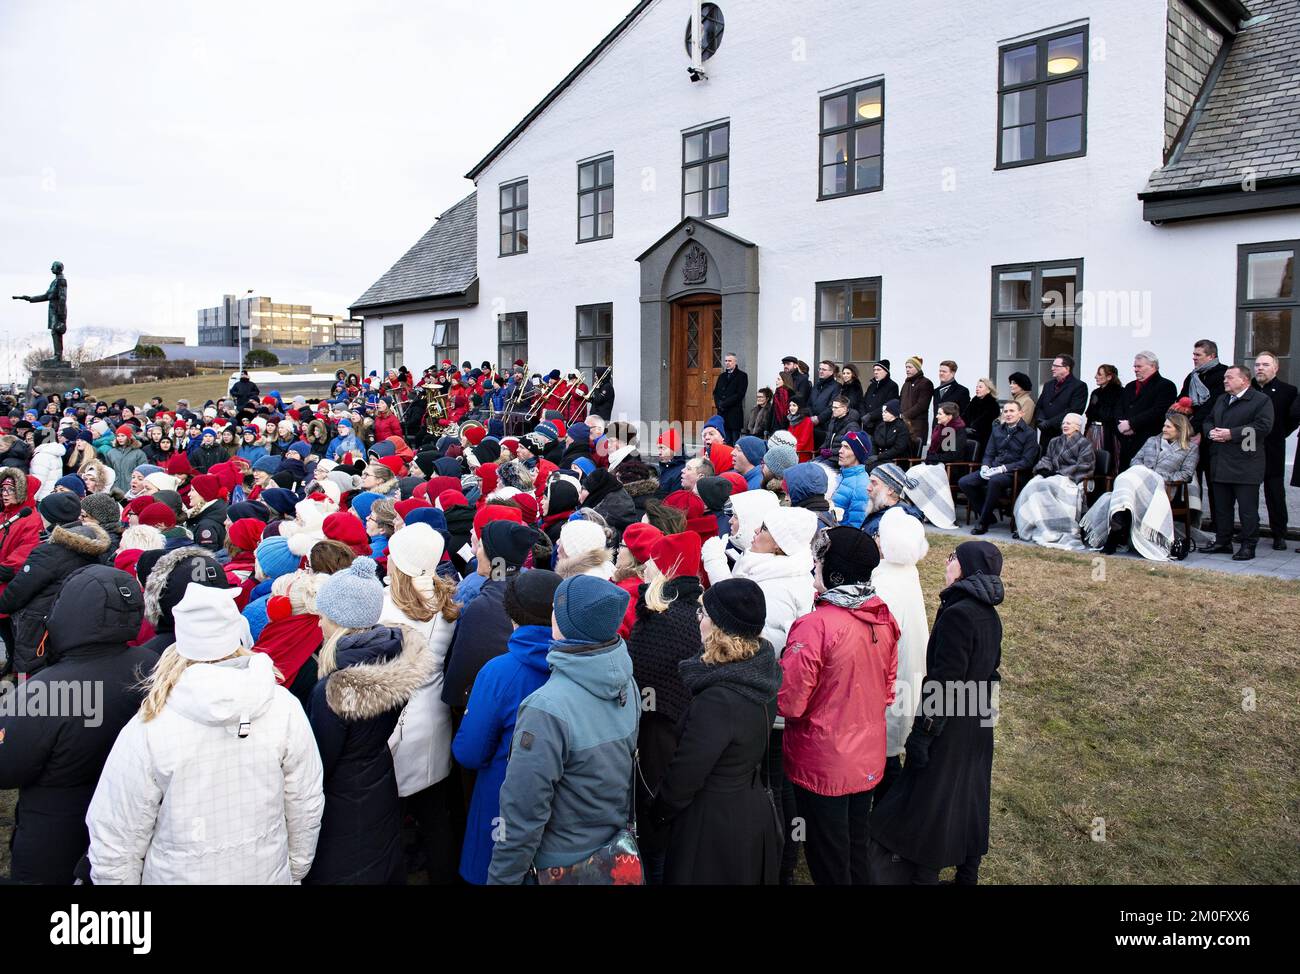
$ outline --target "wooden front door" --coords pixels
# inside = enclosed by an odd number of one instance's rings
[[[674,303],[672,312],[669,379],[670,383],[670,421],[702,423],[715,413],[712,395],[715,382],[722,369],[722,305],[717,296]]]

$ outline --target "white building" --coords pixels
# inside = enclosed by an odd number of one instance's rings
[[[754,390],[772,383],[783,355],[858,363],[890,358],[900,383],[904,358],[920,354],[930,376],[941,359],[956,359],[965,385],[1023,370],[1041,382],[1055,353],[1073,352],[1085,381],[1105,361],[1129,378],[1133,353],[1153,349],[1176,384],[1188,373],[1193,340],[1214,338],[1225,361],[1272,347],[1295,382],[1300,366],[1291,366],[1300,301],[1293,270],[1300,241],[1300,5],[1294,0],[992,0],[983,1],[751,0],[703,4],[706,54],[694,81],[684,37],[696,5],[684,0],[647,0],[638,4],[591,53],[468,173],[477,190],[447,210],[429,232],[349,309],[362,318],[365,368],[526,359],[532,370],[613,364],[617,413],[644,420],[699,420],[713,412],[709,393],[724,350],[737,352]]]

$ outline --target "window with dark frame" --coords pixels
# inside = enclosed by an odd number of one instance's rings
[[[728,215],[729,199],[729,121],[683,134],[682,217],[693,216],[704,220]]]
[[[385,371],[399,368],[403,363],[403,324],[383,326],[383,367]]]
[[[1017,167],[1086,155],[1087,78],[1088,68],[1088,27],[1083,26],[1051,34],[1025,42],[1001,46],[999,51],[998,168]]]
[[[528,362],[527,312],[502,313],[498,317],[498,362],[502,368],[507,368],[517,360]]]
[[[823,199],[879,191],[883,185],[883,164],[884,80],[879,80],[852,87],[823,97],[820,102],[820,169],[819,198]]]
[[[1011,397],[1006,383],[1013,372],[1024,372],[1034,381],[1034,398],[1049,377],[1052,360],[1060,354],[1071,354],[1077,363],[1080,359],[1081,330],[1078,325],[1082,286],[1083,261],[1079,259],[995,266],[992,270],[991,360],[993,364],[993,378],[1002,399]]]
[[[881,277],[822,282],[816,285],[816,356],[818,360],[830,360],[840,365],[852,363],[865,373],[879,359],[881,316]]]
[[[613,234],[614,176],[614,158],[610,156],[578,164],[578,242],[610,238]]]
[[[583,370],[589,385],[601,373],[612,365],[612,318],[613,310],[612,302],[594,305],[578,306],[576,310],[576,340],[575,359],[577,368]]]
[[[1238,324],[1236,338],[1236,360],[1252,370],[1254,358],[1261,352],[1270,351],[1279,358],[1279,379],[1294,384],[1292,358],[1295,353],[1296,326],[1300,319],[1300,288],[1296,281],[1297,257],[1300,253],[1300,239],[1238,246]]]
[[[525,179],[500,186],[499,194],[500,208],[500,256],[528,252],[528,181]]]
[[[440,365],[444,361],[450,361],[454,364],[459,361],[459,318],[435,320],[434,325],[434,332],[433,341],[435,357],[435,363]]]

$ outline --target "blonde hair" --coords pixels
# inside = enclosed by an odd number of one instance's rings
[[[181,656],[174,643],[163,652],[151,673],[138,684],[145,693],[140,708],[141,720],[148,723],[162,713],[170,694],[186,670],[192,665],[205,665]],[[255,655],[253,651],[241,646],[228,656],[214,662]],[[283,674],[273,666],[274,675],[277,682],[283,682]]]
[[[996,386],[990,378],[982,377],[979,382],[984,384],[988,391],[990,397],[996,400],[999,394]]]
[[[379,526],[382,534],[391,538],[395,530],[395,524],[397,516],[395,509],[395,503],[391,497],[383,497],[374,501],[371,507],[371,515]]]
[[[333,672],[337,667],[336,659],[337,645],[339,641],[349,635],[365,631],[364,629],[348,628],[342,627],[322,614],[320,620],[322,632],[326,633],[324,641],[319,651],[318,660],[318,678],[322,678]]]
[[[760,647],[759,640],[746,638],[725,632],[715,625],[704,639],[702,649],[702,661],[709,666],[739,661],[751,658],[757,653]]]
[[[676,599],[676,594],[671,598],[665,597],[665,588],[670,579],[652,560],[647,560],[644,564],[644,578],[649,584],[645,597],[646,606],[651,611],[659,613],[666,611]]]
[[[1166,420],[1170,422],[1175,428],[1177,435],[1176,439],[1180,449],[1186,449],[1190,446],[1191,430],[1189,422],[1186,416],[1180,413],[1175,412],[1171,412],[1166,415]]]
[[[461,605],[454,600],[456,586],[447,578],[436,575],[430,577],[433,591],[427,595],[418,588],[413,577],[403,571],[390,558],[387,574],[389,590],[394,606],[410,618],[422,622],[428,622],[440,614],[447,622],[454,622],[460,615]]]
[[[390,494],[397,485],[397,477],[391,469],[379,463],[370,463],[364,468],[366,473],[379,481],[379,486],[373,489],[376,492]]]

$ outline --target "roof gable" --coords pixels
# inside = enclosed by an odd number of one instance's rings
[[[433,225],[405,254],[351,305],[352,311],[393,303],[465,294],[477,279],[477,219],[476,192],[471,193],[441,214]]]

